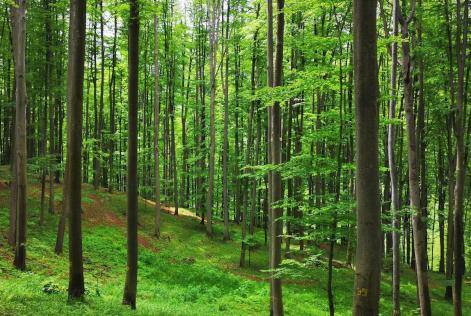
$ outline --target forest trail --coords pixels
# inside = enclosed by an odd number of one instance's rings
[[[197,215],[191,211],[187,209],[179,207],[178,210],[178,216],[183,216],[193,218],[197,220],[201,221],[201,217]],[[161,210],[171,215],[175,215],[175,208],[173,207],[161,205]],[[150,206],[155,207],[155,201],[150,200],[142,198],[141,198],[144,202],[145,203]]]

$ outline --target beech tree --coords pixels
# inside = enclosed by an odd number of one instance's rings
[[[379,184],[378,141],[378,116],[377,93],[378,82],[376,64],[377,41],[376,26],[376,14],[377,2],[373,0],[355,0],[353,6],[353,54],[355,97],[356,127],[356,177],[357,243],[355,269],[355,278],[353,308],[353,315],[377,315],[379,311],[381,252],[381,223],[380,216],[381,212]]]
[[[70,0],[70,9],[69,50],[67,86],[67,101],[68,113],[67,117],[68,125],[67,162],[68,166],[67,171],[64,191],[65,201],[65,209],[62,211],[69,214],[69,283],[68,292],[69,298],[81,299],[85,293],[83,269],[81,216],[82,209],[81,206],[81,183],[82,179],[81,172],[82,123],[84,63],[85,49],[86,19],[86,0]]]
[[[393,315],[400,315],[400,237],[399,233],[401,224],[399,214],[400,207],[399,203],[398,180],[396,165],[395,149],[396,133],[396,128],[391,122],[388,126],[388,146],[387,150],[388,156],[388,164],[390,176],[391,188],[391,208],[393,219],[392,245],[393,265],[393,302],[394,306]],[[396,117],[396,96],[397,74],[397,63],[398,59],[397,52],[397,44],[395,41],[391,46],[391,79],[390,83],[391,87],[391,98],[389,102],[389,119],[393,121]],[[394,0],[392,11],[393,27],[392,36],[398,36],[398,21],[397,17],[399,8],[398,4],[398,0]]]
[[[276,54],[273,61],[273,28],[272,24],[273,10],[271,0],[268,0],[267,4],[268,32],[267,37],[268,69],[268,87],[277,87],[282,85],[282,70],[284,39],[284,0],[277,0],[276,13]],[[270,224],[270,269],[277,269],[281,262],[281,250],[283,227],[281,219],[284,210],[278,205],[282,198],[281,176],[279,171],[271,171],[269,180],[270,200],[271,205],[269,206],[270,212],[269,218]],[[282,125],[280,103],[276,102],[268,108],[269,125],[268,129],[269,133],[269,162],[275,166],[281,164],[281,145],[280,140]],[[273,315],[284,315],[281,279],[275,276],[272,271],[270,282],[270,313]]]
[[[27,104],[26,83],[26,63],[25,59],[26,37],[26,0],[17,0],[11,8],[12,34],[13,50],[15,65],[15,77],[16,89],[15,96],[16,100],[15,133],[14,166],[13,170],[15,179],[13,183],[16,186],[15,193],[16,214],[14,223],[16,224],[15,251],[14,263],[15,267],[21,270],[26,270],[26,253],[27,203],[27,189],[26,166],[27,160],[26,137],[26,108]]]
[[[158,27],[158,19],[157,15],[154,15],[154,49],[153,58],[155,70],[154,95],[154,148],[155,170],[155,197],[156,201],[155,206],[155,229],[154,233],[157,238],[160,238],[160,221],[161,216],[160,214],[161,210],[160,191],[160,173],[159,150],[160,105],[159,78],[159,73],[158,50],[159,46]]]
[[[421,204],[421,199],[419,155],[418,141],[420,140],[418,136],[419,131],[417,126],[414,108],[414,97],[412,73],[412,62],[410,54],[410,44],[408,40],[409,34],[409,25],[414,17],[415,9],[415,0],[412,0],[409,16],[405,17],[402,15],[400,7],[397,9],[399,21],[401,25],[401,34],[404,41],[402,43],[402,77],[404,88],[404,105],[407,128],[408,152],[408,173],[410,196],[410,204],[413,216],[414,250],[417,278],[418,291],[421,313],[421,315],[431,315],[430,297],[428,285],[426,243],[427,239],[426,232],[426,206]]]
[[[127,249],[128,253],[127,260],[127,270],[123,298],[123,304],[130,305],[131,309],[136,309],[136,304],[138,257],[138,242],[137,238],[138,222],[138,195],[137,188],[138,184],[137,177],[137,145],[138,141],[137,132],[138,89],[139,45],[139,7],[138,0],[129,0],[130,14],[128,24],[128,103],[128,167],[127,184]]]
[[[456,143],[456,182],[454,190],[454,208],[455,212],[454,225],[454,247],[455,277],[453,291],[454,315],[459,316],[463,315],[462,306],[462,294],[463,278],[465,266],[464,257],[464,229],[463,225],[464,209],[464,190],[466,170],[465,161],[465,152],[464,131],[466,127],[465,122],[464,97],[464,77],[467,43],[469,2],[465,0],[463,4],[463,15],[461,15],[461,1],[457,0],[456,4],[457,24],[456,44],[457,66],[458,71],[457,84],[457,96],[456,101],[457,111],[454,124]]]

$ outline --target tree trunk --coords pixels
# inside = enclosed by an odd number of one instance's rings
[[[439,259],[439,272],[444,274],[445,270],[445,213],[446,191],[445,172],[443,146],[443,142],[440,137],[439,144],[437,161],[438,167],[437,182],[438,186],[437,190],[438,200],[438,211],[439,233],[440,252]]]
[[[137,231],[138,218],[137,163],[137,144],[138,140],[137,133],[138,90],[139,43],[139,15],[138,0],[129,0],[130,10],[128,29],[128,102],[129,106],[128,113],[128,163],[127,186],[127,248],[128,252],[127,261],[127,271],[123,299],[123,304],[130,305],[132,310],[136,308],[136,302],[138,259],[138,248]]]
[[[229,80],[228,82],[229,74],[229,41],[230,19],[230,0],[227,0],[226,18],[225,41],[223,42],[225,50],[225,72],[223,80],[224,100],[224,128],[223,135],[224,133],[223,156],[223,208],[224,230],[224,240],[230,240],[229,225],[229,194],[228,187],[229,145],[229,138],[228,134],[229,124]]]
[[[270,252],[270,269],[273,270],[278,268],[281,262],[281,249],[283,228],[283,224],[281,219],[284,210],[277,205],[282,199],[282,186],[281,175],[279,171],[271,171],[269,178],[270,201],[269,210]],[[283,46],[284,34],[284,0],[277,0],[276,23],[277,21],[276,40],[276,55],[273,62],[273,13],[272,0],[267,0],[267,7],[268,31],[267,33],[268,63],[268,86],[273,87],[282,86],[282,80]],[[281,110],[279,102],[275,102],[268,110],[269,116],[269,163],[275,166],[281,164],[281,133],[282,129]],[[282,295],[282,286],[280,278],[276,278],[273,271],[270,278],[270,301],[271,315],[278,316],[284,315]]]
[[[457,24],[456,39],[457,63],[458,67],[457,88],[457,110],[455,118],[454,126],[456,142],[456,181],[454,191],[454,209],[455,213],[454,224],[454,263],[455,261],[453,294],[454,312],[454,316],[460,316],[463,314],[462,309],[462,294],[463,276],[465,271],[464,252],[464,189],[466,173],[464,131],[466,127],[465,122],[465,104],[464,70],[466,59],[468,20],[468,1],[465,0],[463,4],[465,10],[461,16],[461,1],[457,0],[456,4]]]
[[[67,165],[69,166],[68,170],[64,197],[66,198],[65,210],[69,213],[69,257],[70,269],[68,293],[69,297],[81,299],[85,293],[84,285],[82,247],[81,211],[81,158],[82,136],[82,114],[83,92],[84,64],[86,28],[86,1],[80,0],[71,0],[70,5],[69,53],[67,87],[68,89],[68,113],[67,117],[68,121]]]
[[[66,163],[65,172],[63,190],[63,206],[62,211],[58,225],[57,238],[56,236],[55,253],[58,255],[62,254],[63,250],[63,244],[65,232],[65,227],[67,219],[69,215],[66,207],[67,201],[67,182],[70,176],[68,175],[69,171],[69,161],[68,159]]]
[[[160,174],[159,151],[159,138],[160,116],[160,103],[159,80],[159,73],[158,50],[159,45],[158,30],[158,19],[157,15],[154,15],[154,50],[153,55],[155,72],[154,85],[154,141],[155,179],[155,224],[154,233],[157,238],[160,238],[160,219],[161,215],[160,204]]]
[[[455,104],[455,97],[453,59],[452,38],[450,19],[448,4],[448,0],[445,0],[445,13],[446,19],[448,44],[449,78],[450,106],[451,111],[447,116],[446,122],[447,128],[447,146],[448,168],[448,204],[447,227],[447,238],[446,261],[446,265],[445,269],[446,273],[446,279],[450,284],[447,285],[445,289],[445,299],[452,300],[452,286],[451,286],[453,274],[454,238],[454,199],[455,177],[455,158],[452,139],[453,119]]]
[[[25,18],[26,5],[25,0],[17,0],[15,6],[11,8],[12,20],[12,26],[13,46],[15,65],[16,96],[15,133],[15,145],[14,150],[16,186],[16,240],[14,265],[17,269],[26,270],[26,248],[27,190],[27,182],[26,169],[27,165],[26,132],[26,106],[27,101],[26,86],[26,70],[25,59],[26,37],[26,16]]]
[[[16,160],[14,156],[16,146],[15,144],[16,132],[12,132],[11,135],[11,146],[13,150],[11,150],[11,159],[10,157],[11,163],[10,162],[11,170],[10,192],[11,196],[10,198],[9,221],[9,228],[8,241],[9,245],[14,246],[16,243],[16,236],[17,214],[17,192],[18,192],[16,164]],[[15,124],[16,123],[12,122],[12,128],[16,131]],[[17,112],[14,108],[11,112]]]
[[[115,138],[115,131],[116,99],[116,73],[117,51],[116,53],[117,47],[118,19],[115,15],[114,20],[114,28],[113,45],[112,56],[111,77],[109,90],[110,92],[110,129],[109,152],[109,161],[108,159],[109,167],[109,175],[108,192],[111,193],[113,192],[114,180],[114,160]]]
[[[216,3],[216,0],[208,0],[208,15],[210,19],[209,23],[210,27],[210,34],[209,32],[210,40],[209,52],[210,70],[210,137],[209,166],[207,201],[207,235],[211,237],[213,235],[212,220],[213,195],[214,185],[215,155],[215,145],[216,140],[215,131],[215,107],[216,85],[216,63],[218,32],[218,11],[219,7]],[[211,4],[211,10],[210,7],[210,2]]]
[[[431,315],[430,297],[428,287],[427,266],[426,241],[426,216],[421,206],[419,156],[417,140],[417,130],[415,122],[413,93],[413,79],[411,71],[410,48],[410,44],[408,40],[409,34],[408,25],[410,21],[402,19],[402,38],[404,39],[402,43],[402,73],[404,85],[404,104],[406,116],[408,144],[409,185],[410,201],[410,205],[411,209],[414,213],[412,220],[415,263],[417,278],[418,295],[420,304],[421,316]]]
[[[392,244],[393,268],[392,281],[393,315],[400,315],[400,228],[400,217],[399,213],[400,209],[399,200],[398,181],[394,149],[395,147],[395,132],[396,128],[391,122],[388,126],[388,146],[387,150],[389,171],[390,175],[391,191],[391,208],[393,220]],[[389,120],[394,120],[396,117],[396,96],[397,74],[397,42],[393,42],[391,46],[391,80],[390,84],[391,88],[389,106]],[[398,32],[398,22],[397,18],[398,0],[393,0],[393,36],[397,38]]]
[[[353,312],[353,316],[375,315],[379,314],[379,305],[381,261],[381,210],[379,186],[378,139],[377,73],[376,48],[377,37],[376,32],[376,1],[355,0],[353,14],[354,76],[356,108],[356,134],[357,138],[356,151],[356,188],[357,210],[357,241]]]

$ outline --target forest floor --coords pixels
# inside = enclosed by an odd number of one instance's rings
[[[151,201],[139,200],[139,267],[137,301],[137,311],[131,311],[121,304],[126,265],[126,235],[125,220],[126,196],[122,193],[109,194],[103,190],[96,191],[89,185],[83,185],[83,247],[85,278],[87,292],[84,303],[67,303],[68,251],[66,236],[63,255],[57,256],[53,252],[59,215],[47,214],[44,226],[39,226],[40,188],[37,179],[32,178],[28,191],[28,213],[27,272],[19,272],[12,267],[12,251],[7,243],[8,211],[10,195],[6,179],[6,168],[0,170],[0,315],[214,315],[268,315],[269,299],[269,286],[267,280],[267,249],[264,243],[264,230],[258,230],[255,237],[256,243],[250,255],[250,266],[239,268],[240,243],[240,226],[231,224],[232,241],[222,242],[223,227],[217,220],[214,226],[215,236],[211,239],[205,236],[205,228],[191,211],[187,210],[179,216],[173,216],[171,208],[164,208],[162,215],[162,235],[160,239],[153,237],[154,210]],[[320,265],[311,272],[309,279],[289,279],[284,281],[283,290],[286,315],[328,315],[327,293],[325,289],[327,272],[324,265]],[[350,269],[338,265],[333,274],[336,315],[350,315],[354,272]],[[403,315],[417,315],[414,273],[408,267],[403,266],[401,277],[401,299]],[[433,315],[452,315],[452,305],[443,299],[445,283],[444,275],[432,272],[430,278]],[[383,272],[382,284],[381,315],[391,315],[391,283],[390,272]],[[464,291],[464,315],[471,315],[471,276],[467,275]],[[56,211],[61,211],[62,187],[56,185],[55,203]],[[336,261],[343,262],[346,252],[339,246]]]

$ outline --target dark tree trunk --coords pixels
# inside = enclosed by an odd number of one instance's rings
[[[355,0],[353,14],[354,76],[356,108],[356,133],[357,137],[356,152],[356,187],[357,209],[357,230],[356,269],[354,291],[353,315],[357,316],[372,315],[377,315],[379,311],[380,279],[381,265],[381,210],[379,186],[378,137],[377,73],[376,48],[376,0]]]
[[[452,138],[453,112],[450,112],[447,116],[446,124],[447,126],[447,146],[448,168],[448,203],[447,226],[447,238],[446,261],[445,268],[446,274],[446,278],[450,284],[445,287],[445,299],[452,300],[452,289],[451,282],[453,274],[454,235],[454,198],[455,176],[455,158]],[[455,104],[455,93],[453,60],[452,37],[448,1],[445,0],[445,13],[446,19],[448,44],[449,78],[450,104],[450,109],[454,112]]]
[[[138,195],[137,188],[138,184],[137,177],[137,144],[138,140],[137,129],[138,92],[139,40],[139,9],[137,0],[129,0],[130,10],[128,29],[128,102],[129,106],[128,113],[128,147],[127,200],[127,248],[128,252],[127,261],[127,271],[123,299],[123,304],[130,305],[132,309],[136,309],[136,302],[138,259],[138,242],[137,238],[138,211]]]
[[[68,123],[67,164],[69,167],[66,176],[67,177],[64,197],[66,198],[65,211],[69,213],[69,258],[70,268],[68,294],[70,298],[82,298],[85,292],[84,285],[82,247],[81,211],[81,161],[82,131],[82,111],[85,45],[86,27],[86,1],[80,0],[71,0],[70,8],[69,49],[68,72],[67,84],[68,94]]]
[[[404,40],[402,43],[402,75],[404,87],[404,105],[406,116],[408,147],[408,162],[410,205],[411,209],[414,213],[412,218],[413,236],[413,242],[415,263],[415,267],[417,278],[418,296],[420,305],[421,315],[426,316],[431,314],[430,296],[428,286],[426,240],[426,218],[427,214],[421,204],[420,173],[420,151],[418,140],[419,131],[416,125],[414,107],[413,77],[412,72],[412,62],[410,54],[409,31],[409,24],[412,20],[414,13],[415,1],[412,1],[411,15],[406,18],[401,15],[398,8],[398,18],[402,26],[401,33]]]
[[[272,205],[280,202],[282,198],[282,186],[281,175],[279,171],[271,171],[269,178],[270,203],[269,208],[270,253],[270,269],[274,270],[278,268],[281,262],[281,249],[283,228],[283,224],[281,218],[283,215],[283,209],[278,206]],[[267,33],[268,63],[268,87],[276,87],[282,85],[282,75],[284,28],[284,0],[277,0],[276,17],[277,26],[276,33],[276,55],[273,61],[273,30],[272,19],[273,15],[272,0],[267,0],[267,7],[268,31]],[[281,110],[279,102],[275,102],[268,110],[269,118],[269,163],[275,166],[281,164],[281,135],[282,129]],[[284,315],[281,278],[276,278],[273,271],[270,280],[270,303],[271,315],[278,316]]]
[[[14,265],[17,269],[26,270],[26,249],[27,191],[26,165],[27,161],[26,134],[26,109],[27,105],[25,52],[26,44],[26,5],[25,0],[17,0],[14,7],[11,7],[12,23],[13,48],[15,64],[16,99],[15,124],[15,146],[14,146],[16,197],[16,239]]]

